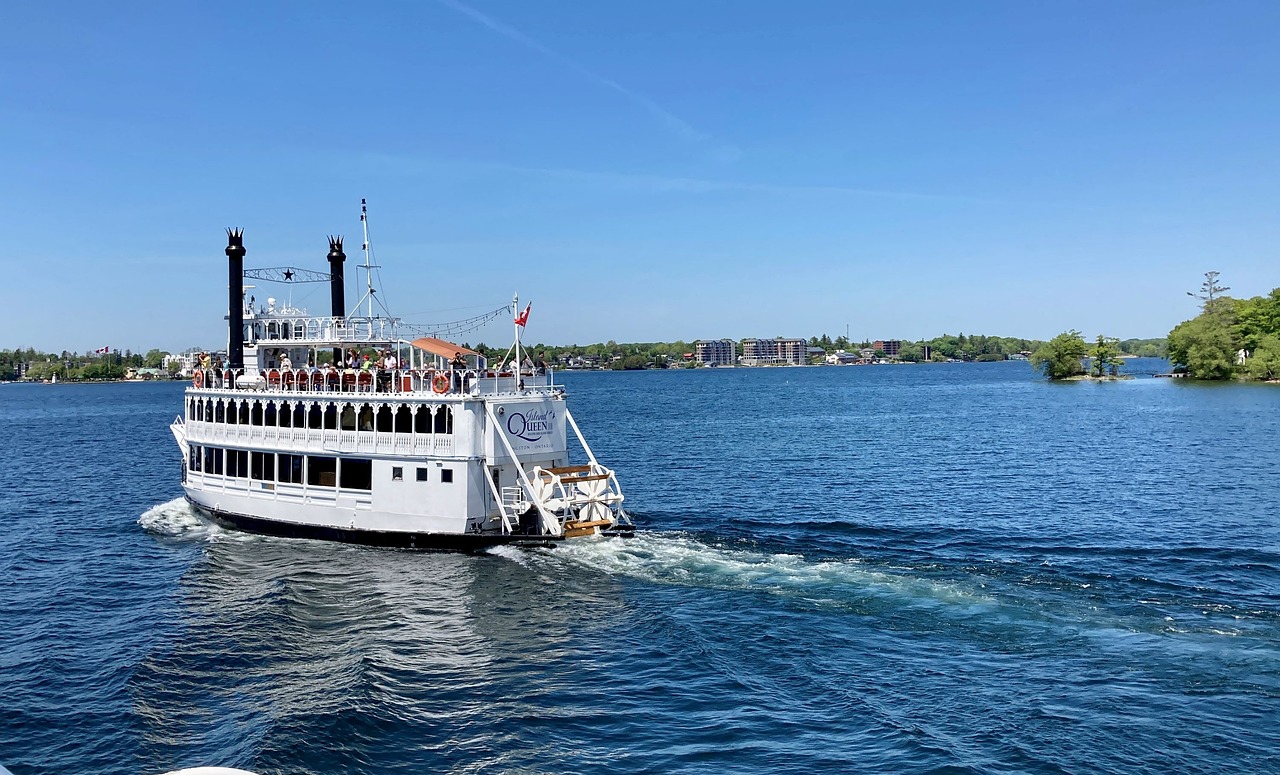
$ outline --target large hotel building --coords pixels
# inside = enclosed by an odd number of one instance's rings
[[[695,347],[695,360],[706,365],[719,366],[729,366],[736,365],[736,342],[731,339],[721,339],[719,340],[698,340],[694,343]]]
[[[808,344],[805,339],[780,337],[773,339],[743,339],[742,364],[748,366],[771,365],[803,365],[807,363],[808,351]]]

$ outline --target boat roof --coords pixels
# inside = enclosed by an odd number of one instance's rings
[[[416,348],[432,354],[446,358],[451,358],[460,353],[464,356],[479,356],[483,354],[465,347],[442,339],[431,337],[421,337],[409,343]]]

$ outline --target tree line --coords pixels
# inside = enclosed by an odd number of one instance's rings
[[[535,358],[540,352],[548,364],[564,364],[583,359],[599,368],[622,370],[687,367],[695,366],[683,357],[695,350],[692,342],[619,343],[611,341],[586,345],[549,345],[541,342],[524,348]],[[899,340],[899,353],[894,359],[906,362],[925,362],[926,346],[932,362],[954,360],[979,362],[1005,360],[1011,356],[1030,353],[1043,345],[1043,340],[960,333],[955,335],[945,334],[929,339],[915,340]],[[1113,340],[1117,353],[1142,357],[1164,357],[1166,345],[1165,339],[1131,339]],[[853,341],[844,336],[833,337],[824,334],[808,338],[809,347],[821,348],[825,352],[871,350],[874,344],[871,340]],[[493,364],[508,353],[508,349],[491,347],[482,343],[472,348],[484,353]],[[889,357],[882,349],[872,353],[879,358]],[[736,340],[738,355],[742,353],[742,340]]]
[[[1205,280],[1198,292],[1188,293],[1201,301],[1201,313],[1196,317],[1178,324],[1169,333],[1169,357],[1177,369],[1196,379],[1219,380],[1238,378],[1272,380],[1280,378],[1280,288],[1275,288],[1266,296],[1238,299],[1225,295],[1231,289],[1218,284],[1219,272],[1205,273]]]
[[[60,380],[103,380],[122,379],[130,368],[162,368],[167,353],[158,349],[153,349],[144,354],[129,351],[81,354],[64,350],[60,353],[41,352],[32,348],[0,350],[0,379],[17,379],[23,366],[27,367],[24,378],[34,380],[49,380],[56,376]],[[176,364],[171,364],[170,373],[177,372]]]
[[[1210,270],[1199,290],[1187,293],[1201,302],[1201,314],[1175,326],[1167,336],[1167,356],[1173,365],[1174,373],[1205,380],[1247,379],[1280,380],[1280,288],[1273,289],[1268,295],[1239,300],[1226,295],[1230,288],[1219,285],[1220,272]],[[1051,379],[1064,379],[1085,374],[1085,360],[1089,359],[1092,376],[1115,376],[1119,366],[1118,352],[1126,352],[1118,340],[1100,335],[1094,347],[1087,345],[1078,331],[1070,330],[1039,346],[1030,358],[1032,365]]]

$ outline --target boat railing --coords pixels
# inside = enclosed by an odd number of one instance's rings
[[[255,373],[237,369],[196,369],[193,378],[194,387],[224,390],[231,389],[294,393],[428,393],[439,395],[502,394],[516,394],[529,390],[554,387],[554,374],[552,369],[523,369],[519,372],[466,369],[359,369],[309,368],[291,369],[271,368]]]
[[[220,423],[194,422],[185,424],[187,439],[193,443],[224,444],[245,447],[270,447],[303,452],[330,453],[367,453],[405,455],[452,455],[457,447],[454,434],[411,431],[344,430],[230,425]]]

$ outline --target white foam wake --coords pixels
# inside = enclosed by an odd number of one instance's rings
[[[603,573],[630,576],[660,583],[727,589],[742,589],[805,598],[815,601],[845,603],[876,598],[889,599],[896,605],[941,606],[980,609],[998,606],[996,599],[978,589],[967,589],[958,584],[915,576],[908,570],[872,568],[855,559],[809,560],[800,555],[779,553],[773,554],[707,544],[684,535],[644,533],[630,539],[590,539],[569,541],[547,553],[554,560],[567,560]]]
[[[137,523],[149,532],[159,535],[180,538],[207,539],[219,530],[216,526],[202,519],[184,498],[179,497],[167,502],[159,504],[148,509],[138,518]]]

